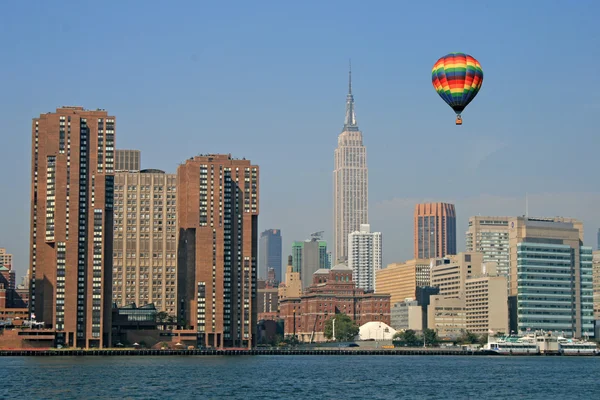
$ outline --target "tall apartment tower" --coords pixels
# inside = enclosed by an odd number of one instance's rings
[[[456,216],[454,204],[440,203],[425,203],[416,205],[414,216],[414,255],[415,259],[420,259],[439,258],[448,255],[456,254]]]
[[[509,234],[508,223],[510,217],[473,216],[469,218],[469,226],[466,235],[466,252],[478,252],[483,254],[483,262],[493,262],[497,263],[497,274],[501,275],[508,276],[509,272]]]
[[[269,229],[262,232],[260,236],[259,249],[259,256],[258,279],[267,280],[269,268],[273,268],[275,272],[275,279],[278,283],[282,281],[282,276],[283,272],[282,267],[282,242],[281,231],[277,229]]]
[[[113,284],[112,299],[119,307],[134,303],[139,306],[153,303],[159,311],[163,311],[176,316],[176,294],[177,214],[176,204],[177,200],[176,175],[150,169],[141,171],[115,172],[114,241],[113,248]]]
[[[33,318],[54,330],[57,344],[81,347],[110,347],[111,335],[111,308],[112,270],[115,118],[103,110],[89,111],[81,107],[63,107],[32,120],[31,244],[30,251],[30,311]]]
[[[335,162],[333,176],[334,194],[334,264],[348,261],[348,235],[352,232],[360,230],[360,225],[368,223],[368,177],[366,149],[363,143],[362,134],[357,125],[355,113],[354,99],[352,93],[351,70],[349,76],[349,90],[346,101],[346,113],[344,127],[338,138],[338,146],[335,150]]]
[[[115,171],[139,171],[141,168],[141,152],[138,150],[129,150],[117,149],[115,152]]]
[[[375,273],[382,268],[382,236],[381,232],[371,232],[369,224],[361,224],[360,231],[356,231],[349,234],[349,242],[348,267],[353,268],[353,280],[358,288],[368,291],[375,291]]]
[[[219,347],[251,347],[256,341],[257,306],[256,301],[259,198],[259,167],[248,160],[235,159],[227,154],[197,156],[189,159],[177,169],[177,211],[179,226],[177,270],[177,310],[180,321],[198,332],[199,337],[204,337],[204,344]]]
[[[302,284],[302,288],[308,288],[313,282],[313,274],[319,269],[327,269],[329,264],[327,254],[327,245],[326,241],[320,240],[320,237],[314,237],[305,241],[297,241],[292,243],[292,259],[293,271],[300,273]]]
[[[540,330],[564,333],[563,336],[594,337],[593,318],[593,288],[592,247],[583,246],[583,224],[578,220],[562,218],[540,218],[514,217],[509,220],[510,269],[509,280],[509,303],[511,303],[511,329],[517,331]]]
[[[10,270],[12,269],[12,260],[13,258],[12,254],[7,253],[5,248],[0,248],[0,266],[4,266]]]

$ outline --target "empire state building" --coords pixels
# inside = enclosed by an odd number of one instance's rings
[[[368,224],[368,177],[366,149],[363,143],[362,134],[358,127],[356,120],[354,101],[352,92],[351,70],[349,76],[349,89],[346,101],[346,114],[343,130],[338,138],[338,145],[335,151],[335,168],[333,172],[334,188],[334,236],[335,250],[334,261],[339,262],[346,262],[348,258],[348,234],[360,230],[360,224]]]

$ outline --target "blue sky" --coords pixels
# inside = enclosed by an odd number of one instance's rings
[[[412,256],[412,213],[416,201],[453,201],[457,206],[459,249],[463,247],[467,218],[479,214],[522,215],[527,191],[530,195],[530,215],[579,217],[584,220],[588,244],[593,244],[600,221],[597,161],[600,106],[600,34],[596,26],[600,3],[594,1],[468,2],[333,1],[277,2],[143,2],[134,0],[122,2],[4,2],[0,16],[0,78],[1,158],[0,245],[14,254],[19,275],[28,267],[31,118],[62,105],[81,105],[89,109],[104,108],[117,117],[117,147],[142,149],[143,166],[175,172],[178,163],[198,153],[218,152],[251,159],[261,166],[260,229],[282,228],[285,254],[289,253],[291,241],[306,239],[311,232],[323,230],[331,241],[333,151],[343,124],[348,60],[352,58],[357,117],[367,145],[369,172],[370,220],[373,229],[384,232],[384,263],[406,260]],[[432,64],[451,50],[469,53],[481,62],[485,76],[481,92],[463,114],[464,126],[455,127],[453,113],[434,92],[430,77]]]

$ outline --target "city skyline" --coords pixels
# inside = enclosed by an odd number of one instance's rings
[[[31,27],[9,17],[0,27],[3,38],[22,37],[22,46],[6,46],[6,62],[0,69],[6,78],[0,112],[6,125],[3,145],[12,150],[0,157],[0,180],[10,184],[11,195],[2,197],[0,246],[11,250],[18,276],[24,275],[28,262],[28,218],[30,137],[27,133],[30,118],[69,103],[104,108],[119,116],[120,131],[118,148],[139,148],[156,167],[172,174],[185,157],[202,152],[226,153],[247,157],[262,166],[262,212],[259,230],[275,226],[285,231],[284,250],[307,232],[325,230],[324,238],[332,245],[331,158],[342,112],[347,58],[352,57],[356,82],[353,89],[360,101],[360,120],[369,150],[370,224],[396,246],[385,248],[383,265],[412,258],[412,211],[414,204],[437,200],[457,205],[457,250],[463,250],[469,216],[525,214],[525,195],[528,191],[530,216],[562,215],[583,220],[586,228],[585,245],[593,245],[591,235],[600,225],[600,192],[591,185],[597,141],[594,119],[600,103],[595,90],[576,89],[598,85],[586,67],[598,63],[598,53],[585,50],[599,47],[593,17],[599,6],[592,1],[585,6],[565,8],[551,3],[540,13],[536,7],[524,6],[518,16],[509,12],[510,6],[493,4],[469,11],[472,23],[453,32],[460,47],[436,41],[433,33],[445,20],[461,17],[459,10],[448,10],[448,15],[431,15],[424,5],[386,5],[391,12],[381,15],[365,5],[343,8],[327,3],[316,15],[314,8],[289,5],[243,7],[229,14],[222,6],[207,6],[201,14],[215,17],[200,25],[192,23],[200,8],[193,5],[184,16],[177,8],[159,11],[149,6],[140,16],[132,5],[123,5],[116,16],[107,10],[94,10],[98,20],[84,22],[75,16],[89,6],[73,9],[43,5],[31,11],[18,3],[6,5],[5,15],[28,15]],[[451,113],[431,88],[430,69],[437,58],[461,47],[481,61],[487,77],[479,96],[465,113],[465,124],[459,128],[447,123]],[[549,85],[561,65],[546,63],[549,52],[569,48],[579,60],[569,67],[574,81],[570,86]],[[113,59],[90,64],[89,58],[62,54],[60,42],[84,48],[94,42]],[[141,23],[160,14],[166,29],[137,36]],[[376,21],[359,30],[346,30],[342,22],[359,17]],[[512,88],[526,80],[529,90],[516,98]],[[101,28],[101,19],[110,19],[114,25],[110,32]],[[392,16],[401,10],[407,23],[399,24]],[[240,27],[230,31],[220,26],[227,14],[227,24]],[[443,151],[453,162],[429,156]],[[34,68],[39,57],[44,56],[45,68]],[[526,69],[536,70],[535,78],[523,77]],[[547,157],[559,148],[562,152],[558,158]],[[304,28],[309,21],[316,28],[307,33]],[[189,126],[196,126],[199,118],[203,127],[190,131]],[[291,14],[301,23],[289,24]],[[91,83],[87,77],[95,74],[99,78]],[[251,26],[244,16],[254,15]],[[498,24],[487,24],[491,15]],[[401,39],[415,36],[416,42]],[[74,85],[63,85],[68,78]],[[201,39],[217,36],[220,40]]]

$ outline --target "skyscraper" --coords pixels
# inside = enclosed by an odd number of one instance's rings
[[[114,248],[113,253],[113,301],[121,307],[135,302],[137,306],[153,303],[159,311],[165,311],[172,315],[176,315],[176,258],[177,250],[176,175],[153,170],[115,172]]]
[[[110,346],[112,270],[115,118],[103,110],[89,111],[79,107],[61,107],[54,113],[42,114],[32,122],[31,240],[30,255],[30,310],[33,317],[47,328],[55,329],[56,344],[81,347],[103,347]]]
[[[500,275],[508,276],[509,270],[509,236],[508,221],[510,217],[473,216],[469,218],[469,226],[466,235],[466,252],[479,252],[483,254],[483,262],[497,262],[497,273]]]
[[[358,288],[368,291],[375,291],[375,275],[376,271],[380,270],[382,265],[382,237],[381,232],[371,232],[369,223],[360,225],[360,231],[356,231],[349,234],[349,242],[348,267],[353,268],[353,280]]]
[[[579,220],[560,218],[540,218],[514,217],[509,220],[509,241],[510,247],[509,302],[511,306],[511,329],[520,332],[530,329],[557,332],[576,337],[594,336],[593,319],[593,288],[592,247],[583,246],[583,225]]]
[[[196,330],[202,343],[218,347],[251,347],[255,341],[257,307],[256,302],[259,196],[259,168],[248,160],[235,159],[228,155],[217,154],[192,157],[177,168],[177,211],[179,227],[177,270],[178,319]]]
[[[264,280],[268,278],[268,272],[269,268],[273,268],[275,271],[275,279],[277,282],[281,282],[283,273],[282,268],[282,242],[281,231],[277,229],[269,229],[261,232],[259,247],[259,258],[258,279]]]
[[[448,254],[456,254],[456,219],[455,208],[453,204],[441,203],[425,203],[416,205],[414,217],[414,255],[415,259],[426,259],[443,257]]]
[[[333,175],[334,191],[334,264],[347,261],[348,257],[348,234],[360,230],[360,224],[368,224],[368,177],[366,149],[363,143],[362,134],[357,125],[355,113],[354,99],[352,93],[351,70],[349,76],[349,89],[346,101],[346,113],[344,127],[338,138],[338,146],[335,150],[335,163]]]
[[[328,269],[327,245],[326,241],[320,240],[320,236],[314,236],[310,239],[305,241],[295,241],[292,245],[292,263],[294,272],[299,272],[301,279],[303,288],[307,288],[312,284],[313,274],[319,269]]]

